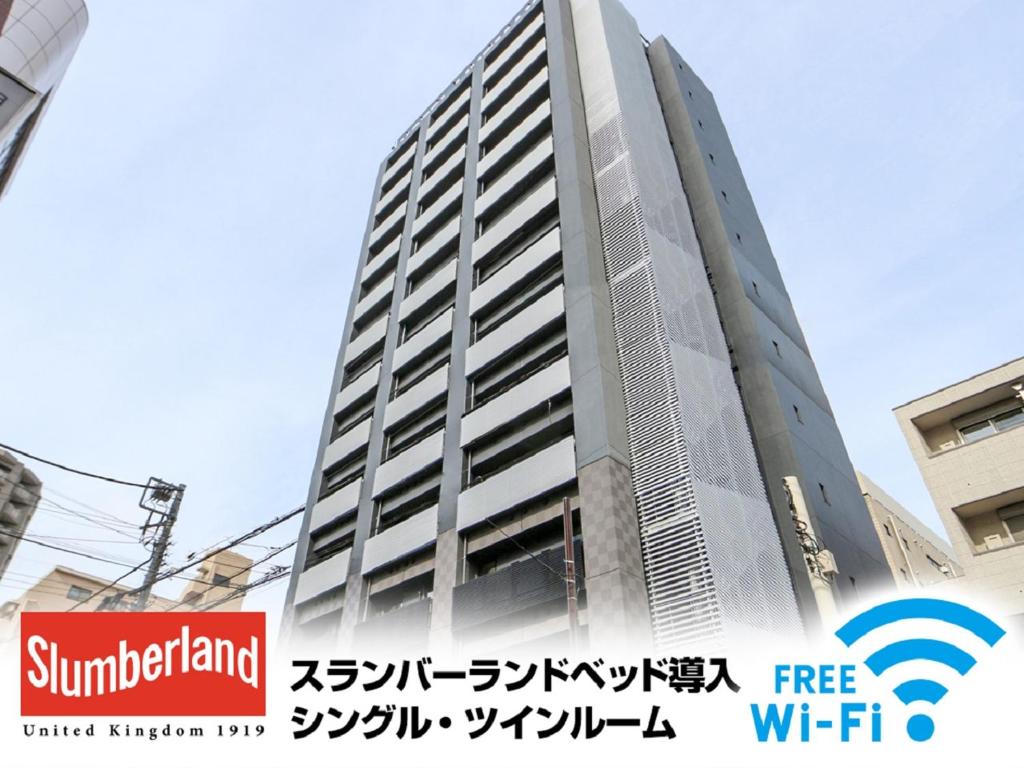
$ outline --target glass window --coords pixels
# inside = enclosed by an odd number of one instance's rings
[[[991,435],[995,433],[995,429],[989,421],[985,421],[968,426],[960,428],[960,433],[965,443],[970,443]]]
[[[994,417],[992,421],[996,431],[1003,431],[1024,423],[1024,408],[1015,408],[1015,409]]]
[[[75,585],[71,585],[67,594],[68,599],[79,601],[87,599],[92,596],[92,591]]]
[[[1003,520],[1007,530],[1014,542],[1024,542],[1024,503],[1012,505],[999,510],[1000,516]]]

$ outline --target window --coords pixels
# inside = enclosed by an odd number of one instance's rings
[[[803,424],[804,422],[802,418],[802,415],[798,407],[794,403],[793,410],[798,423]]]
[[[75,585],[71,585],[67,594],[68,599],[80,601],[89,599],[93,593],[91,590]]]
[[[1024,405],[1018,404],[1007,404],[1006,409],[990,417],[973,422],[959,428],[959,432],[964,444],[968,444],[1002,431],[1011,429],[1024,423]]]
[[[998,514],[1002,521],[1008,533],[1014,542],[1019,543],[1024,542],[1024,503],[1018,503],[999,509]]]
[[[727,193],[723,190],[721,190],[721,195],[724,201],[728,203],[728,200]]]
[[[777,341],[773,340],[772,343],[777,357],[781,358],[782,356],[780,346]]]
[[[905,569],[901,568],[900,571],[904,581],[909,582],[910,580],[907,573]]]
[[[737,241],[737,242],[742,244],[742,239],[740,233],[735,233],[735,234]]]
[[[831,502],[826,488],[823,484],[819,482],[819,487],[821,495],[823,500],[827,505],[831,506]]]
[[[715,165],[716,163],[714,155],[712,153],[708,153],[710,154],[708,155],[712,165]]]
[[[698,120],[698,125],[701,130],[703,130],[704,127],[702,121],[700,120]]]
[[[883,523],[883,527],[887,536],[892,537],[892,533],[890,528],[889,528],[888,524]]]
[[[755,282],[757,281],[752,281],[752,285],[755,295],[760,296],[759,288],[757,283]]]
[[[688,95],[691,100],[693,99],[693,97],[692,90],[688,90]]]
[[[230,577],[220,573],[215,573],[212,578],[212,582],[213,586],[221,587],[230,585],[231,581]]]

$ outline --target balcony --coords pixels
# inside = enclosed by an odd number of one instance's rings
[[[389,403],[385,411],[384,420],[385,430],[401,422],[418,411],[429,406],[446,394],[448,389],[449,366],[446,364],[423,379]]]
[[[487,178],[492,167],[504,160],[509,153],[518,149],[519,145],[535,132],[540,130],[541,126],[550,120],[551,114],[550,102],[545,100],[540,104],[519,124],[506,136],[486,153],[477,163],[477,178],[481,180]]]
[[[408,365],[427,352],[450,339],[453,327],[454,309],[449,308],[408,339],[395,350],[393,361],[393,368],[395,373],[399,373]]]
[[[513,209],[491,225],[487,229],[473,244],[473,265],[526,229],[534,219],[557,200],[556,180],[552,177],[532,192]]]
[[[465,143],[465,133],[468,129],[469,113],[467,112],[439,137],[431,143],[431,148],[426,154],[423,161],[423,168],[432,168],[439,158],[451,151],[453,144],[458,142]]]
[[[394,161],[385,171],[382,177],[382,186],[387,186],[400,173],[410,169],[406,166],[412,159],[416,151],[417,145],[416,141],[412,140],[407,147]]]
[[[465,107],[469,100],[471,92],[471,87],[467,84],[463,89],[443,111],[431,118],[431,131],[435,127],[443,127],[461,109]],[[428,135],[428,141],[432,143],[436,143],[434,134]]]
[[[550,265],[560,254],[560,228],[556,226],[482,283],[473,289],[470,299],[470,315],[475,316],[496,301],[507,295],[524,283],[535,273]]]
[[[309,531],[313,532],[337,519],[354,511],[358,508],[360,494],[362,486],[362,478],[359,478],[334,491],[328,496],[320,500],[314,505],[310,520]]]
[[[498,72],[506,63],[517,55],[521,53],[523,43],[544,26],[543,15],[538,13],[533,19],[514,35],[502,52],[491,61],[485,68],[484,77],[485,84],[489,85],[494,73]]]
[[[414,225],[413,236],[419,239],[424,231],[436,223],[439,217],[443,215],[451,215],[451,211],[457,207],[461,208],[463,193],[463,184],[457,182],[450,187],[424,211],[417,218]]]
[[[363,298],[359,300],[354,311],[353,320],[357,323],[372,310],[379,309],[382,304],[389,301],[393,292],[395,281],[395,275],[392,274],[366,294]]]
[[[361,573],[365,575],[410,555],[434,543],[437,537],[438,507],[435,505],[367,539],[364,546]]]
[[[387,248],[378,254],[369,253],[362,273],[361,284],[366,285],[372,284],[378,277],[388,270],[395,270],[400,250],[401,238],[396,238]]]
[[[429,177],[421,182],[418,194],[418,198],[421,202],[430,196],[435,190],[439,182],[447,178],[457,166],[464,162],[466,154],[466,148],[462,147],[443,163],[440,167],[433,171]]]
[[[426,650],[430,624],[432,602],[430,598],[424,598],[387,612],[370,618],[356,625],[353,640],[357,649],[379,651],[382,647],[391,654],[398,651],[419,652]]]
[[[404,321],[423,307],[440,294],[453,286],[456,281],[458,263],[457,259],[454,259],[417,287],[414,292],[407,296],[401,303],[399,311],[399,320]]]
[[[521,108],[548,86],[548,71],[545,67],[522,86],[520,91],[498,110],[480,129],[480,143],[485,144],[493,131],[501,126]]]
[[[534,302],[469,347],[466,352],[466,376],[470,377],[504,354],[528,342],[530,338],[564,315],[564,286],[557,285]]]
[[[570,389],[571,383],[568,358],[563,357],[481,406],[466,414],[462,419],[461,438],[461,446],[465,447],[489,433],[510,423],[527,411],[545,403]]]
[[[460,531],[474,526],[492,517],[550,492],[573,481],[576,477],[576,464],[574,438],[568,437],[559,442],[476,484],[461,492],[458,499],[457,526]]]
[[[375,390],[378,385],[381,371],[381,364],[377,363],[343,388],[335,397],[333,416],[341,413],[354,403],[360,400]]]
[[[456,216],[439,230],[430,236],[428,240],[420,245],[416,251],[410,256],[406,272],[408,277],[413,277],[439,253],[456,245],[460,234],[461,216]]]
[[[563,545],[543,551],[500,570],[471,580],[454,588],[452,627],[455,632],[463,632],[488,623],[516,617],[515,622],[520,625],[529,620],[522,615],[559,602],[564,606],[566,598],[566,581],[561,575],[565,569],[565,553]],[[580,538],[573,541],[577,584],[585,578],[583,548]]]
[[[546,42],[544,37],[540,37],[515,65],[488,89],[481,102],[481,108],[484,113],[489,111],[492,104],[506,97],[510,88],[514,86],[517,79],[540,61],[546,60]]]
[[[413,477],[434,465],[441,462],[443,455],[444,430],[442,429],[424,439],[378,466],[374,477],[373,496],[377,497],[396,485]]]
[[[477,200],[475,214],[478,219],[485,219],[491,207],[526,181],[552,160],[553,156],[553,138],[549,136],[540,142],[503,174],[489,185]]]
[[[345,550],[299,574],[294,600],[295,604],[302,603],[334,589],[343,586],[346,582],[351,552],[351,548]]]
[[[353,427],[329,444],[326,448],[322,467],[326,470],[349,458],[359,450],[368,444],[372,419],[368,417],[357,425]]]
[[[381,196],[374,210],[374,215],[379,216],[381,212],[389,208],[403,193],[408,195],[412,172],[412,166],[410,165],[403,178],[398,181],[394,186]]]
[[[377,344],[383,340],[388,327],[389,315],[385,314],[357,336],[350,340],[346,348],[343,361],[346,365],[362,356]]]

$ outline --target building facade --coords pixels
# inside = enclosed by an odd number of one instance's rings
[[[40,480],[15,457],[9,452],[0,450],[0,578],[2,578],[38,505],[42,488]]]
[[[1024,358],[1019,358],[898,407],[894,411],[941,518],[963,571],[965,590],[987,600],[1006,614],[1024,618],[1024,429],[1019,429],[1024,423]]]
[[[680,648],[692,640],[785,635],[817,620],[781,477],[793,474],[823,495],[814,520],[854,584],[887,579],[884,560],[833,419],[710,95],[663,39],[648,43],[616,0],[545,0],[528,4],[401,137],[380,167],[287,598],[285,626],[294,636],[356,645],[400,637],[406,644],[525,649],[568,634],[565,569],[569,509],[582,634],[595,646]],[[726,176],[719,179],[690,161],[704,151],[690,123],[703,120]],[[729,241],[709,256],[709,237],[746,225],[750,256]],[[717,209],[707,184],[727,185],[741,216]],[[769,360],[763,335],[775,335],[788,363]],[[701,105],[683,101],[698,92]]]
[[[939,537],[926,525],[896,501],[864,474],[856,472],[862,493],[897,588],[903,590],[944,584],[962,575],[962,570],[950,545]]]
[[[59,85],[88,24],[87,10],[82,0],[0,0],[0,199],[5,195],[56,89]]]
[[[19,637],[20,617],[23,612],[112,611],[126,611],[134,608],[135,597],[130,588],[120,584],[111,584],[110,579],[89,574],[63,566],[56,566],[48,574],[26,589],[20,597],[0,604],[0,642]],[[244,594],[240,589],[248,583],[253,560],[229,550],[209,556],[200,563],[198,574],[184,588],[178,601],[152,594],[145,610],[152,612],[211,610],[226,612],[241,610]]]

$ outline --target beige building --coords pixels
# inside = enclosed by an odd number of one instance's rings
[[[19,598],[5,602],[0,607],[0,642],[17,637],[21,612],[64,612],[74,608],[78,611],[126,610],[134,599],[129,593],[131,588],[120,585],[110,586],[110,579],[87,574],[64,566],[56,566],[52,571],[23,593]],[[239,611],[242,605],[243,593],[230,600],[218,602],[248,582],[252,560],[231,551],[225,551],[210,556],[200,564],[198,575],[186,586],[178,600],[152,595],[147,611],[197,610],[204,607],[220,611]]]
[[[37,507],[42,487],[40,480],[10,453],[0,450],[0,577],[1,579]]]
[[[240,611],[244,593],[237,590],[247,585],[253,564],[252,560],[238,553],[228,550],[208,555],[200,565],[198,575],[183,591],[179,600],[180,610],[197,610],[205,607],[216,608],[220,611]]]
[[[898,589],[910,589],[944,583],[963,574],[950,545],[937,535],[925,524],[890,496],[868,477],[858,471],[857,478],[867,507],[879,538],[886,559]]]
[[[978,597],[989,600],[1009,614],[1024,615],[1024,429],[1019,429],[1024,423],[1024,358],[1020,358],[895,408],[895,414],[930,491],[965,576],[965,583]]]

